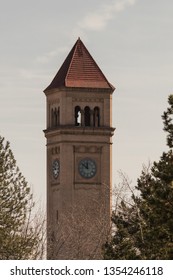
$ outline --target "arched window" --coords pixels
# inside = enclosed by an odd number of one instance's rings
[[[81,108],[78,106],[76,106],[75,109],[75,126],[80,126],[81,124]]]
[[[58,113],[57,108],[55,108],[54,113],[54,126],[56,127],[58,124]]]
[[[57,114],[57,125],[60,125],[60,107],[58,107]]]
[[[91,122],[90,118],[91,120],[90,113],[90,109],[87,105],[84,110],[84,120],[85,126],[90,126],[90,120]]]
[[[94,119],[93,123],[95,127],[99,127],[100,125],[100,111],[99,107],[95,107],[94,110],[94,116],[93,114]]]
[[[54,125],[54,111],[52,107],[51,112],[51,127],[55,126]]]
[[[52,108],[51,111],[51,127],[58,127],[56,126],[60,125],[60,110],[59,106],[57,110],[57,108]]]

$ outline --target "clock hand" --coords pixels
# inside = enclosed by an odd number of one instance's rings
[[[82,163],[83,166],[87,169],[88,169],[86,164]]]

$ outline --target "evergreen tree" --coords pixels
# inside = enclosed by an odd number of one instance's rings
[[[173,260],[173,149],[173,99],[173,95],[171,95],[168,100],[169,106],[166,112],[164,112],[162,117],[164,125],[164,129],[167,133],[167,143],[169,150],[163,153],[159,161],[154,163],[149,171],[143,170],[141,176],[138,180],[136,188],[139,192],[139,196],[132,194],[132,205],[130,205],[124,201],[121,202],[118,212],[113,212],[112,221],[116,228],[115,232],[107,242],[104,247],[104,258],[108,259],[168,259]]]
[[[29,259],[36,258],[39,250],[38,250],[40,239],[40,227],[35,228],[31,221],[31,212],[34,206],[31,192],[27,182],[17,166],[12,151],[11,151],[9,142],[5,142],[4,138],[0,136],[0,259]]]

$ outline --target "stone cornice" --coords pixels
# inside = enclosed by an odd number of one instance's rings
[[[109,135],[110,137],[113,136],[115,128],[111,127],[104,127],[106,126],[98,127],[78,127],[67,125],[63,125],[53,128],[49,128],[45,130],[44,131],[46,137],[63,134],[76,135],[91,135],[95,136],[100,135]]]

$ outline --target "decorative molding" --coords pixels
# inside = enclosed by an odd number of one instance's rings
[[[104,99],[102,98],[73,98],[72,101],[75,102],[98,102],[96,103],[100,102],[104,102]]]
[[[74,146],[74,152],[77,153],[101,153],[102,149],[102,146],[98,146],[100,147],[94,145],[90,146],[80,145],[76,146]]]
[[[88,190],[91,189],[98,190],[99,192],[101,185],[101,183],[99,182],[95,183],[97,182],[79,182],[75,181],[74,184],[74,189],[81,189],[79,190],[84,189]]]
[[[55,192],[60,190],[60,183],[59,182],[57,183],[52,182],[51,185],[52,192]]]
[[[53,106],[60,103],[60,98],[55,98],[57,99],[53,99],[48,102],[49,106]]]
[[[60,147],[58,146],[54,147],[52,147],[51,150],[51,154],[53,155],[60,154]]]

